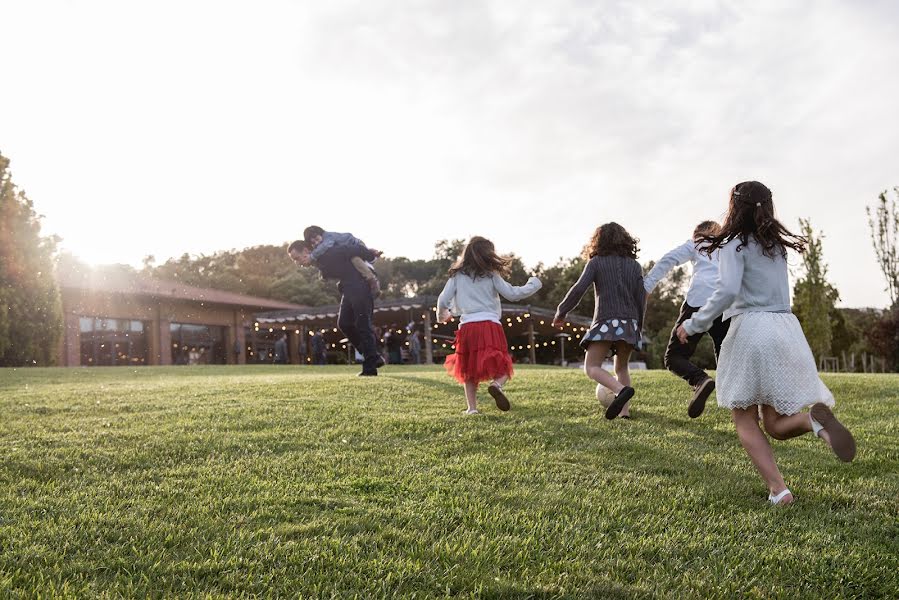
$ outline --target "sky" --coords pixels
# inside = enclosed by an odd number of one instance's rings
[[[891,1],[535,1],[397,0],[265,2],[192,1],[118,2],[0,0],[0,151],[11,160],[12,176],[43,216],[43,233],[60,235],[62,248],[92,263],[139,263],[148,254],[162,262],[168,257],[292,241],[310,224],[351,233],[390,256],[430,258],[437,240],[483,235],[531,265],[576,255],[598,225],[615,220],[641,239],[640,262],[653,261],[688,238],[697,222],[724,215],[730,188],[739,181],[760,180],[772,189],[779,218],[794,230],[803,216],[824,233],[824,256],[844,306],[885,306],[889,302],[870,241],[865,210],[881,191],[899,186],[899,3]]]

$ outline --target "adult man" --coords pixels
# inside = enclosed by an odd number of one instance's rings
[[[338,318],[338,327],[354,346],[363,356],[363,368],[359,376],[376,376],[380,358],[377,351],[373,328],[373,302],[372,293],[368,283],[351,260],[356,257],[364,261],[373,261],[377,256],[370,250],[363,247],[331,247],[314,261],[311,257],[311,249],[305,241],[297,240],[290,244],[288,251],[290,258],[300,266],[316,265],[324,279],[338,279],[338,290],[342,293]]]
[[[283,332],[275,342],[274,351],[274,360],[275,364],[287,364],[288,360],[288,353],[287,334]]]

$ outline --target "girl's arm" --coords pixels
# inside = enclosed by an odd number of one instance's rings
[[[688,241],[665,254],[653,267],[650,271],[643,279],[644,288],[647,293],[651,292],[655,287],[674,267],[679,266],[691,260],[696,247],[692,241]]]
[[[636,259],[634,262],[634,274],[632,286],[632,291],[636,305],[638,308],[638,331],[642,331],[645,313],[646,299],[648,293],[646,289],[645,279],[642,275],[642,269]]]
[[[542,283],[537,277],[530,277],[525,285],[521,286],[512,286],[498,274],[494,273],[492,278],[496,291],[503,297],[510,301],[517,301],[529,297],[538,291],[542,287]]]
[[[714,320],[733,304],[741,288],[744,268],[743,255],[748,253],[739,253],[735,250],[739,244],[739,239],[730,242],[719,250],[719,277],[716,290],[704,306],[689,319],[684,322],[682,326],[688,335],[707,331],[711,326]]]
[[[456,292],[456,287],[455,276],[449,278],[443,290],[438,297],[437,308],[437,320],[440,322],[446,322],[450,318]]]
[[[554,320],[562,320],[570,311],[576,307],[589,287],[593,283],[595,276],[595,261],[591,259],[587,262],[581,275],[577,282],[572,286],[558,307]]]

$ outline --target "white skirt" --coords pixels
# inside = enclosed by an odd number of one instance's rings
[[[815,361],[798,319],[792,313],[746,312],[731,318],[729,330],[722,344],[718,365],[716,385],[719,406],[730,409],[737,408],[745,409],[755,405],[770,405],[781,415],[792,415],[817,402],[834,406],[833,395],[818,376]]]

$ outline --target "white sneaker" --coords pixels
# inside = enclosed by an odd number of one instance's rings
[[[480,414],[478,410],[476,409],[468,409],[464,411],[463,410],[463,414],[468,415],[473,415]]]

